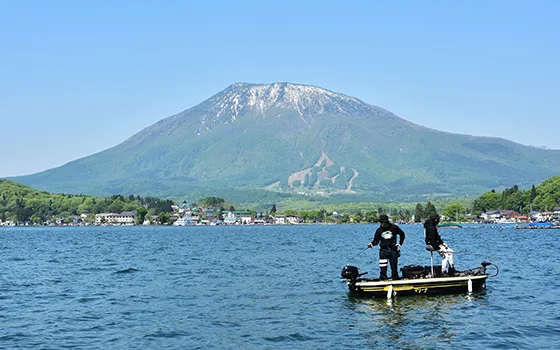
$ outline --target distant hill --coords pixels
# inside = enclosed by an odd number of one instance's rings
[[[476,196],[490,189],[517,184],[521,187],[538,183],[560,172],[560,151],[535,148],[498,138],[478,137],[441,132],[411,123],[381,108],[363,102],[355,98],[312,86],[283,83],[261,85],[236,83],[196,106],[151,125],[117,146],[59,167],[31,175],[15,177],[15,181],[50,192],[83,193],[100,196],[129,193],[172,198],[217,195],[239,202],[261,198],[272,201],[279,196],[301,195],[328,198],[387,200],[417,200],[455,196]],[[483,127],[498,128],[490,122]]]
[[[90,196],[79,195],[54,194],[43,191],[39,191],[30,187],[4,179],[0,179],[0,222],[10,221],[15,222],[31,222],[35,224],[43,224],[48,221],[59,219],[65,219],[70,223],[80,214],[89,214],[87,222],[93,222],[95,214],[104,212],[119,213],[123,211],[137,211],[141,223],[147,212],[151,215],[171,212],[173,202],[169,200],[150,197],[145,198],[131,195],[126,197],[119,195],[114,195],[109,198],[98,198]]]
[[[473,210],[476,212],[482,212],[499,209],[506,210],[514,210],[527,215],[531,210],[542,211],[547,211],[560,210],[560,175],[547,179],[538,185],[526,190],[521,190],[515,184],[513,187],[504,189],[502,192],[490,191],[483,194],[473,201]]]

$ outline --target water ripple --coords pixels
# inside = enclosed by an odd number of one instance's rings
[[[455,248],[458,268],[472,268],[489,256],[502,269],[497,279],[489,279],[487,291],[472,295],[424,296],[413,298],[397,298],[391,302],[351,296],[337,274],[351,256],[352,262],[371,274],[377,274],[377,250],[371,250],[356,256],[371,239],[375,227],[367,225],[330,226],[171,227],[6,228],[0,231],[3,258],[0,262],[0,348],[17,349],[101,348],[234,349],[360,349],[383,348],[410,349],[553,349],[560,348],[560,279],[559,241],[552,240],[530,255],[524,249],[524,230],[472,229],[444,231],[445,239]],[[421,225],[405,226],[406,240],[400,265],[429,263],[429,255],[425,253]],[[530,235],[547,237],[551,233],[534,230]],[[494,242],[489,252],[488,241]]]

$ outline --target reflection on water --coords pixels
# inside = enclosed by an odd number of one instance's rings
[[[434,342],[453,344],[457,335],[457,326],[466,325],[459,315],[463,315],[468,308],[475,308],[481,303],[487,300],[487,294],[483,291],[475,294],[463,294],[405,297],[390,299],[374,299],[348,295],[348,307],[364,316],[361,320],[360,325],[362,335],[369,344],[375,347],[422,348],[433,346]]]

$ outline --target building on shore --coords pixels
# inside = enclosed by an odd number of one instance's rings
[[[137,211],[131,211],[129,212],[121,212],[120,214],[114,213],[103,213],[95,215],[95,225],[135,225],[137,221]]]

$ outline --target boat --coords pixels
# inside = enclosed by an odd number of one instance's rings
[[[384,298],[391,299],[397,296],[406,296],[440,294],[467,293],[471,293],[480,291],[486,287],[486,281],[488,277],[493,277],[497,276],[499,270],[497,266],[488,261],[483,261],[480,266],[469,270],[461,271],[455,271],[452,276],[443,275],[441,272],[441,265],[433,266],[408,265],[400,269],[402,272],[402,279],[390,280],[383,280],[372,278],[362,278],[368,272],[360,273],[359,268],[355,266],[348,265],[343,267],[341,274],[341,278],[347,280],[347,284],[350,292],[357,295],[378,298]],[[495,274],[491,275],[486,271],[489,266],[495,266]]]
[[[515,228],[518,229],[560,229],[560,225],[558,223],[546,222],[530,222],[532,223],[524,224],[516,224]]]
[[[195,223],[190,213],[186,213],[183,217],[178,218],[173,224],[173,226],[190,226],[195,225]]]

